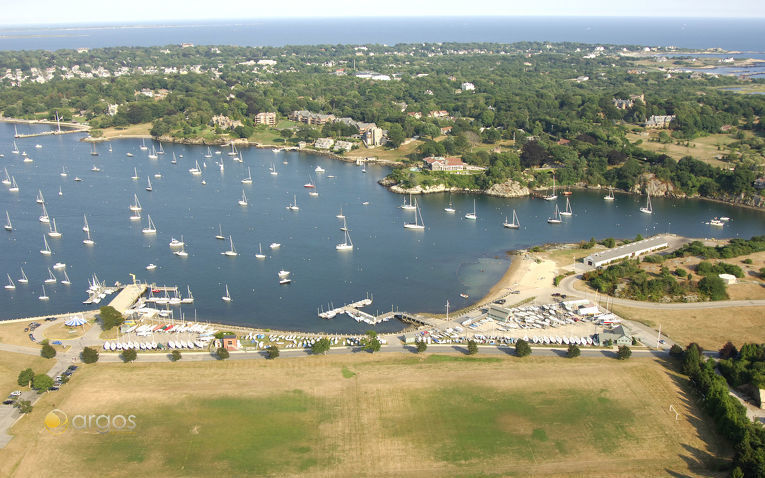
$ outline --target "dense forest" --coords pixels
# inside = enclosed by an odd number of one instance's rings
[[[401,158],[408,169],[427,156],[459,156],[466,163],[487,168],[483,173],[461,176],[397,169],[392,177],[407,187],[439,183],[480,190],[512,178],[534,187],[549,184],[553,169],[559,184],[608,185],[627,190],[640,188],[648,176],[672,185],[674,194],[727,198],[758,195],[753,181],[761,175],[765,156],[765,132],[760,118],[765,110],[765,96],[740,94],[720,88],[742,85],[745,80],[671,68],[660,62],[661,50],[646,56],[635,46],[600,46],[568,43],[444,44],[403,45],[333,45],[274,47],[194,47],[110,48],[85,51],[0,51],[0,110],[6,117],[53,118],[57,112],[65,119],[85,120],[94,128],[123,127],[131,124],[152,123],[152,135],[183,139],[211,135],[217,138],[251,137],[256,129],[252,117],[259,112],[277,112],[281,118],[298,109],[375,123],[387,132],[388,148],[397,149],[408,137],[420,140],[416,149]],[[699,137],[724,132],[735,140],[720,160],[730,164],[725,169],[694,159],[693,152],[679,160],[647,149],[641,140],[627,139],[627,133],[642,130],[642,124],[652,115],[675,115],[668,128],[659,133],[660,142],[682,144]],[[341,128],[292,127],[282,135],[286,141],[311,140],[321,135],[344,137],[355,133]],[[231,132],[210,125],[217,114],[243,123]],[[388,81],[357,77],[358,72],[385,74]],[[627,107],[617,108],[613,99],[630,99]],[[434,110],[447,112],[444,117],[429,117]],[[463,83],[470,83],[475,89],[462,89]]]

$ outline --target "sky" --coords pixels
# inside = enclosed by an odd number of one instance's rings
[[[662,2],[642,2],[631,0],[385,0],[374,2],[361,2],[357,0],[290,0],[278,2],[267,0],[225,0],[221,2],[201,0],[34,0],[29,2],[14,0],[0,0],[0,25],[63,24],[127,24],[155,22],[221,20],[249,20],[291,17],[380,17],[447,16],[620,16],[663,17],[720,17],[765,18],[765,0],[666,0]]]

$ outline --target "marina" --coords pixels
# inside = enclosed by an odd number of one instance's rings
[[[763,233],[763,212],[706,201],[651,197],[653,214],[641,214],[646,197],[618,194],[614,200],[603,201],[606,191],[575,191],[568,197],[572,214],[553,228],[545,224],[556,206],[566,213],[566,199],[548,202],[529,197],[512,199],[444,193],[410,197],[394,194],[376,183],[391,170],[370,162],[365,175],[357,165],[303,152],[280,150],[279,176],[270,174],[276,163],[271,150],[237,147],[237,161],[226,154],[232,147],[210,148],[210,155],[226,165],[223,173],[207,156],[208,146],[164,144],[165,154],[149,160],[152,147],[159,152],[159,143],[137,139],[114,140],[93,158],[91,145],[78,141],[80,135],[45,136],[35,139],[43,148],[36,149],[32,140],[16,139],[19,150],[35,151],[35,162],[24,164],[21,155],[8,154],[13,148],[13,125],[0,122],[0,152],[4,153],[2,176],[9,180],[0,191],[11,230],[2,237],[5,254],[0,257],[0,273],[9,274],[16,288],[1,291],[7,298],[3,319],[74,311],[82,309],[83,293],[94,273],[106,283],[129,282],[132,273],[143,283],[184,284],[178,292],[182,301],[187,284],[194,293],[194,301],[173,306],[174,317],[196,313],[200,320],[284,330],[321,330],[328,333],[364,332],[373,321],[378,332],[393,332],[403,327],[399,319],[382,321],[375,315],[355,314],[351,320],[326,320],[316,317],[316,307],[329,299],[348,304],[373,288],[379,309],[440,313],[446,300],[468,306],[480,298],[505,274],[510,262],[505,252],[548,242],[574,242],[594,237],[630,237],[668,232],[695,237],[748,237]],[[55,272],[59,282],[46,285],[46,301],[37,300],[49,270],[57,262],[65,263],[71,288],[62,284],[63,273]],[[182,235],[186,256],[174,255],[168,243]],[[98,293],[88,307],[98,308],[109,300]],[[289,285],[281,284],[276,272],[290,270]],[[711,218],[727,218],[724,228],[708,224]],[[39,223],[43,206],[49,223]],[[311,197],[308,192],[319,188],[321,196]],[[152,193],[143,190],[152,177]],[[201,175],[188,174],[198,164]],[[29,282],[20,283],[22,268]],[[61,234],[57,240],[48,234],[53,230]],[[247,208],[236,205],[245,196]],[[40,192],[45,202],[35,203]],[[101,172],[91,172],[94,162]]]

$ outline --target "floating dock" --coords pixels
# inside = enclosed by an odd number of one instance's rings
[[[123,315],[147,290],[147,285],[137,283],[125,286],[113,300],[108,305],[114,308]]]

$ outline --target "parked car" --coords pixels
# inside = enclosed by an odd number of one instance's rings
[[[67,369],[67,370],[72,371],[72,372],[77,370],[78,368],[78,366],[74,365],[70,365]]]
[[[54,385],[54,386],[49,387],[48,391],[58,391],[59,389],[59,387]]]
[[[15,400],[13,399],[7,399],[2,402],[5,405],[13,405],[15,402]]]
[[[11,392],[10,397],[17,397],[21,395],[21,391],[17,391],[19,390]]]

